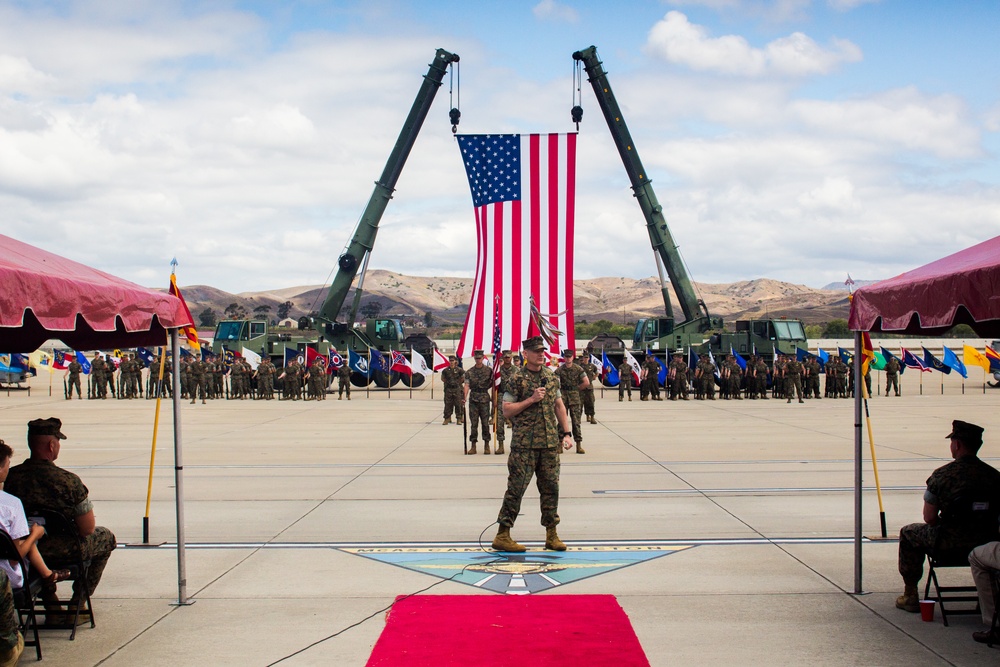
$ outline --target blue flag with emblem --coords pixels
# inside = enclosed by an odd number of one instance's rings
[[[853,353],[851,351],[841,347],[838,347],[838,354],[841,360],[847,365],[851,365],[853,357]]]
[[[923,361],[925,368],[936,370],[944,374],[950,374],[952,368],[946,365],[940,360],[935,357],[926,347],[922,347],[924,353],[924,357]]]
[[[76,351],[76,358],[78,362],[82,368],[84,374],[90,374],[91,370],[91,363],[82,352]]]
[[[142,347],[137,347],[136,351],[136,355],[139,360],[143,363],[144,367],[149,367],[155,358],[155,354],[150,350],[146,348]]]
[[[956,371],[964,378],[968,378],[967,370],[963,362],[948,348],[943,346],[943,364]]]
[[[368,377],[370,377],[368,361],[352,349],[348,349],[348,365],[352,371]]]
[[[378,371],[388,373],[389,371],[389,365],[385,356],[376,349],[372,347],[373,348],[369,348],[369,367],[372,372]]]
[[[620,381],[619,375],[617,370],[607,357],[606,352],[602,352],[602,383],[608,386],[617,386]]]
[[[692,347],[688,347],[688,366],[691,371],[696,371],[699,360],[699,358]]]
[[[802,362],[806,360],[810,353],[808,350],[800,348],[801,347],[796,347],[796,361]]]
[[[659,370],[657,374],[657,378],[658,382],[661,386],[665,386],[667,374],[667,370],[666,366],[663,361],[658,358],[654,356],[653,358],[655,359],[659,367]]]
[[[284,366],[288,366],[292,361],[297,360],[299,354],[297,349],[293,348],[286,347],[284,354]]]

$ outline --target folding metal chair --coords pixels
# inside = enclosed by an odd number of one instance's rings
[[[74,640],[81,612],[89,614],[91,628],[96,627],[89,591],[86,582],[91,560],[84,557],[84,540],[80,535],[76,525],[68,520],[62,513],[51,510],[34,508],[26,512],[28,519],[45,527],[48,536],[76,543],[76,548],[70,556],[64,559],[46,558],[46,564],[53,569],[69,569],[72,575],[67,581],[72,581],[74,585],[74,596],[79,595],[75,609],[70,609],[67,603],[66,609],[59,609],[66,616],[72,615],[72,619],[64,623],[50,623],[52,608],[46,608],[46,622],[41,626],[45,629],[71,629],[70,640]]]
[[[6,531],[0,529],[0,559],[19,562],[21,568],[23,583],[21,587],[12,587],[13,599],[18,615],[18,621],[21,633],[25,638],[24,647],[35,646],[37,660],[42,660],[42,653],[35,610],[35,601],[41,591],[41,580],[36,577],[33,581],[29,576],[28,564],[18,551],[14,541]]]
[[[994,604],[994,613],[992,618],[991,631],[991,636],[996,637],[1000,636],[1000,570],[994,569],[990,569],[990,578]],[[994,643],[991,639],[987,644],[991,649]]]

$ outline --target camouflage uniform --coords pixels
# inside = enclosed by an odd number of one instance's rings
[[[103,358],[95,355],[95,357],[91,363],[91,387],[90,398],[97,398],[106,399],[106,381],[105,377],[107,365]]]
[[[839,374],[838,361],[837,357],[830,357],[825,364],[825,372],[824,395],[828,398],[836,398],[837,394],[838,374]]]
[[[54,510],[64,515],[70,523],[75,525],[76,518],[86,514],[93,509],[88,490],[78,476],[57,466],[50,461],[30,458],[23,463],[10,469],[4,489],[21,500],[28,513],[35,508]],[[86,585],[87,591],[93,595],[112,552],[117,546],[115,535],[107,528],[98,526],[93,533],[82,539],[82,557],[91,561],[85,582],[79,581],[74,582],[74,598],[81,599],[81,586]],[[76,539],[50,535],[37,543],[39,551],[49,566],[57,568],[74,559],[81,552]]]
[[[82,399],[80,374],[82,373],[82,366],[78,361],[74,360],[68,366],[69,377],[68,392],[66,398],[71,400],[74,386],[76,388],[78,399]]]
[[[580,391],[584,414],[590,423],[596,424],[596,415],[595,408],[596,404],[595,397],[595,382],[599,375],[599,369],[590,360],[579,364],[586,374],[590,383],[589,387]]]
[[[627,363],[624,359],[622,363],[618,368],[619,380],[619,402],[623,401],[626,390],[628,394],[628,400],[632,401],[631,387],[632,389],[633,371],[632,366]]]
[[[5,571],[0,570],[0,666],[16,665],[24,647],[24,640],[19,630],[18,613],[14,603],[13,594],[8,576]]]
[[[462,424],[464,419],[462,410],[463,398],[463,387],[465,376],[465,371],[457,366],[445,368],[441,373],[441,377],[444,388],[444,423],[450,423],[452,412],[455,411],[457,423]]]
[[[754,383],[756,392],[762,400],[768,400],[767,389],[767,384],[768,368],[766,362],[759,356],[756,360],[754,370]]]
[[[577,453],[585,453],[582,447],[582,401],[579,386],[587,376],[584,370],[571,359],[556,370],[554,374],[558,377],[564,404],[571,419],[573,437],[576,443]]]
[[[887,360],[885,368],[886,378],[886,386],[885,393],[888,398],[891,387],[895,392],[895,396],[900,396],[900,392],[898,380],[900,365],[898,359],[894,357]]]
[[[821,367],[818,361],[815,357],[810,357],[805,364],[806,378],[806,383],[805,394],[808,399],[811,395],[817,399],[821,399],[820,390],[820,379],[819,379]]]
[[[787,397],[787,403],[791,403],[793,395],[797,395],[798,403],[803,403],[801,378],[803,369],[801,363],[795,359],[791,359],[786,363],[784,371],[785,381],[785,394]]]
[[[687,365],[682,359],[675,356],[668,366],[668,378],[670,389],[669,396],[670,400],[676,400],[680,398],[684,400],[688,400],[687,374]]]
[[[311,396],[316,400],[325,400],[326,371],[325,367],[317,357],[309,370],[309,384]]]
[[[297,361],[293,360],[286,366],[283,374],[285,377],[284,385],[285,399],[298,400],[301,398],[301,369]]]
[[[710,400],[715,400],[715,367],[709,359],[707,355],[702,355],[702,359],[699,362],[696,371],[696,384],[700,397]]]
[[[256,371],[258,382],[258,397],[268,401],[273,399],[273,383],[275,368],[269,358],[265,357],[258,366]]]
[[[480,424],[482,428],[482,438],[484,442],[484,454],[489,454],[490,432],[490,420],[492,409],[492,400],[490,395],[493,385],[493,370],[485,365],[477,365],[464,373],[465,384],[468,388],[468,417],[470,421],[470,442],[472,446],[468,453],[472,454],[476,453],[476,444],[478,439]]]
[[[503,415],[502,406],[498,406],[496,424],[496,436],[497,446],[495,452],[497,454],[503,453],[504,447],[506,428],[509,422]],[[498,393],[501,397],[506,392],[512,378],[520,370],[516,365],[504,363],[501,367],[500,372],[500,385],[498,388]],[[505,361],[510,358],[509,354],[505,353]]]
[[[205,378],[205,364],[199,359],[195,359],[190,365],[188,369],[191,403],[194,404],[199,393],[203,404],[206,402],[206,392],[207,386]]]
[[[337,369],[338,387],[338,400],[341,400],[346,390],[347,398],[350,401],[351,385],[350,380],[351,370],[347,363],[345,363]]]
[[[504,402],[515,403],[528,399],[538,387],[545,387],[546,393],[543,400],[528,406],[520,413],[512,417],[513,431],[511,450],[508,460],[508,485],[497,520],[501,527],[512,528],[519,513],[523,496],[534,474],[540,495],[541,525],[552,528],[559,523],[558,508],[560,461],[560,427],[555,408],[556,401],[560,398],[560,382],[550,370],[543,366],[536,372],[523,368],[512,378],[504,396]]]
[[[924,555],[935,548],[967,553],[977,546],[996,539],[996,522],[992,522],[989,532],[981,535],[971,534],[961,526],[949,521],[949,516],[955,509],[956,501],[970,502],[975,499],[986,499],[993,508],[1000,504],[1000,472],[973,455],[967,455],[959,458],[935,470],[927,480],[924,501],[938,508],[941,519],[934,525],[915,523],[904,526],[900,531],[898,554],[898,568],[905,584],[914,585],[922,578]]]
[[[656,360],[650,355],[646,357],[640,369],[646,373],[640,384],[640,400],[647,400],[650,398],[655,401],[663,400],[660,397],[658,376],[660,367]]]

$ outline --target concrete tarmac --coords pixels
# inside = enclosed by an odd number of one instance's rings
[[[66,632],[43,631],[44,660],[52,665],[271,665],[347,665],[365,665],[394,597],[431,588],[422,594],[496,595],[481,588],[357,555],[347,548],[446,546],[474,551],[491,541],[506,480],[505,456],[462,455],[462,427],[441,424],[441,391],[354,392],[350,402],[222,401],[182,405],[188,606],[175,606],[178,596],[171,407],[163,403],[150,510],[151,541],[166,541],[158,548],[126,546],[141,540],[150,457],[154,401],[66,401],[37,380],[33,391],[0,395],[0,436],[15,448],[15,463],[26,457],[25,423],[35,417],[60,416],[67,436],[58,463],[80,475],[90,490],[99,524],[112,528],[122,545],[112,558],[94,601],[97,628],[83,627],[71,643]],[[969,635],[982,627],[978,616],[953,617],[948,628],[893,607],[901,588],[894,540],[864,544],[864,595],[854,595],[853,402],[848,400],[639,402],[618,402],[617,391],[598,391],[597,425],[584,424],[586,454],[566,453],[563,457],[559,533],[571,549],[673,549],[666,555],[564,584],[536,595],[614,594],[627,613],[652,665],[996,665],[1000,652],[975,643]],[[1000,390],[958,386],[950,377],[942,395],[935,391],[870,401],[889,537],[904,524],[920,520],[922,486],[932,470],[947,462],[950,420],[965,419],[986,427],[983,458],[1000,467]],[[530,488],[512,536],[544,556],[536,490]],[[879,536],[879,510],[866,437],[864,533]],[[35,662],[30,648],[20,664]],[[454,620],[475,628],[476,618]],[[968,573],[947,573],[971,581]]]

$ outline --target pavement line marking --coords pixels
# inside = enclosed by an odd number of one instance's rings
[[[642,540],[575,540],[568,546],[571,551],[574,546],[585,547],[602,547],[612,550],[616,548],[664,547],[669,546],[730,546],[788,544],[853,544],[854,537],[814,537],[752,538],[717,538]],[[480,550],[484,553],[493,554],[474,542],[370,543],[335,542],[189,542],[184,545],[186,549],[371,549],[395,549],[406,550],[415,548],[430,549]],[[159,546],[151,547],[137,545],[119,544],[119,548],[143,550],[158,549],[176,550],[176,543],[167,542]],[[531,547],[541,547],[545,542],[528,542],[523,543]],[[872,540],[863,536],[863,541],[868,543],[894,541],[896,540]]]
[[[666,489],[621,489],[593,490],[592,493],[596,495],[622,495],[645,494],[682,495],[761,493],[792,493],[815,492],[854,492],[854,487],[756,487],[732,488]],[[926,486],[882,486],[882,491],[909,491],[924,490]],[[863,491],[874,491],[876,487],[863,487]]]

